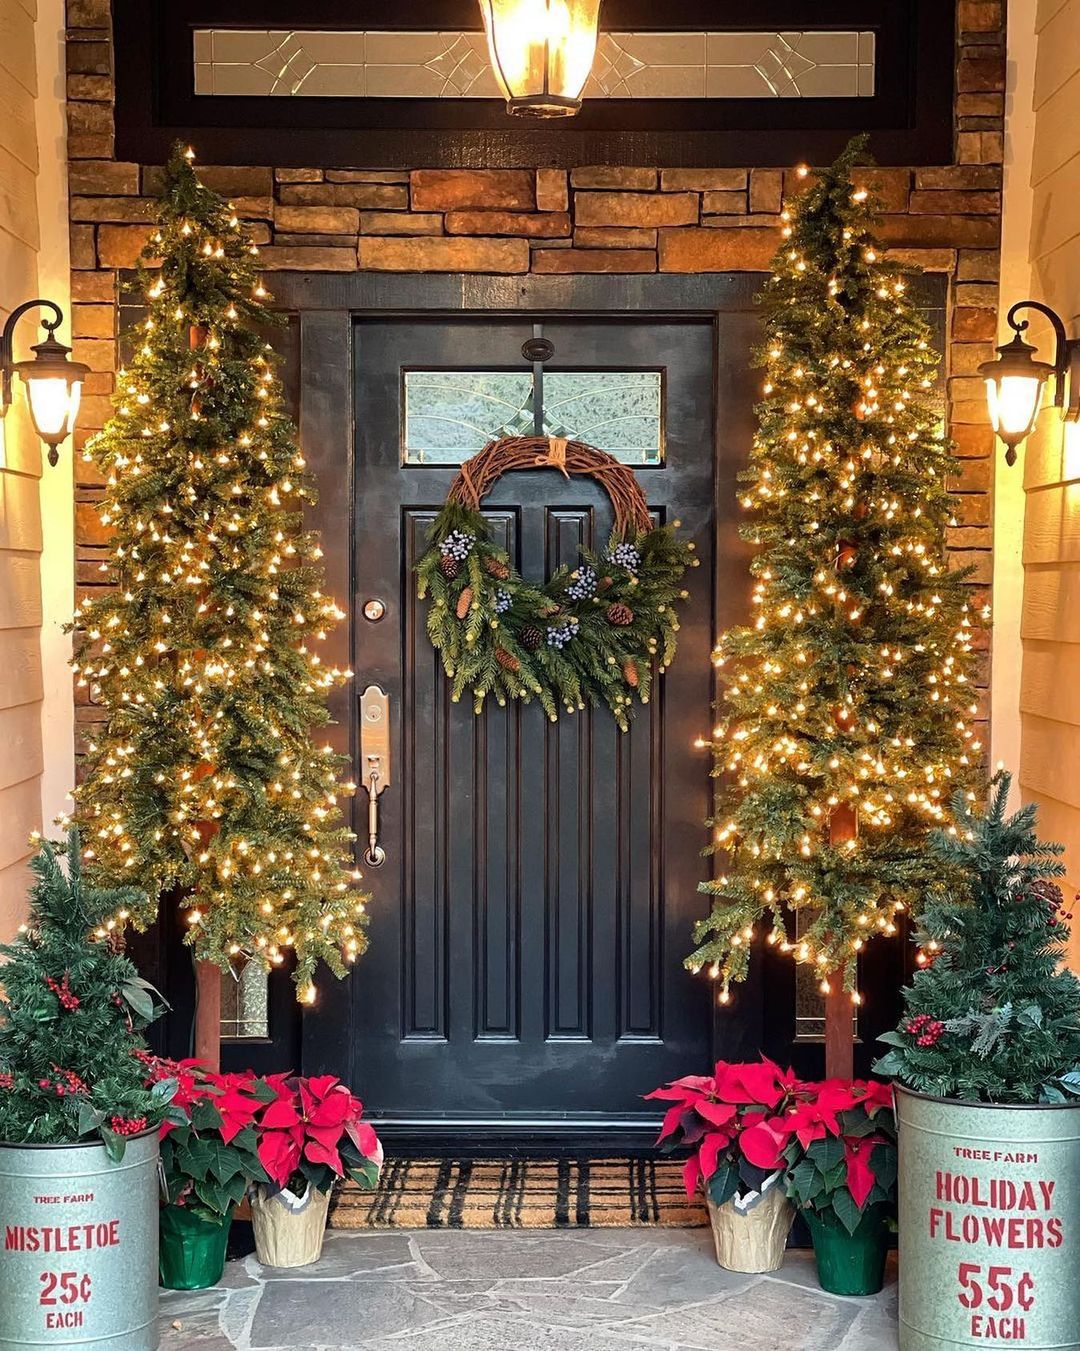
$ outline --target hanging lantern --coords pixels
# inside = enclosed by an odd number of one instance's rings
[[[591,71],[597,44],[600,0],[480,0],[493,69],[507,100],[508,111],[513,115],[543,117],[573,116],[580,108],[582,92]]]
[[[24,382],[32,421],[39,436],[47,445],[49,464],[56,465],[58,461],[58,447],[72,432],[79,407],[82,384],[90,369],[85,364],[70,360],[71,349],[56,339],[55,332],[64,317],[54,301],[38,298],[17,306],[9,316],[0,335],[0,418],[4,417],[12,401],[14,374],[18,373]],[[43,341],[31,347],[34,358],[17,362],[13,358],[13,336],[16,323],[23,314],[34,308],[46,308],[53,313],[54,318],[41,320],[47,335]]]
[[[985,378],[989,416],[994,430],[1007,447],[1006,460],[1010,466],[1016,462],[1018,445],[1029,435],[1036,421],[1046,384],[1052,377],[1055,385],[1054,404],[1063,408],[1066,420],[1075,421],[1080,413],[1080,394],[1077,378],[1080,373],[1080,342],[1068,339],[1061,318],[1052,310],[1037,301],[1023,301],[1011,306],[1006,321],[1015,332],[1012,341],[997,347],[997,357],[980,365],[977,372]],[[1023,339],[1022,334],[1028,327],[1028,321],[1016,319],[1016,313],[1023,309],[1037,311],[1048,319],[1056,336],[1054,364],[1034,359],[1037,349]],[[1065,401],[1066,383],[1069,387],[1069,400]]]

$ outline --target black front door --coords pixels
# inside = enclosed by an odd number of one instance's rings
[[[511,318],[426,317],[358,319],[355,330],[354,665],[358,692],[374,682],[390,695],[394,779],[379,801],[384,866],[364,869],[371,903],[370,948],[352,976],[351,1024],[340,1067],[374,1113],[402,1126],[456,1120],[506,1129],[562,1122],[617,1128],[643,1116],[640,1095],[664,1080],[709,1064],[709,990],[682,967],[692,921],[703,909],[695,887],[708,868],[700,854],[709,798],[708,755],[693,743],[710,725],[715,519],[713,321],[552,317],[543,328],[557,350],[545,380],[545,406],[567,431],[599,445],[626,442],[657,518],[681,521],[702,562],[691,574],[677,660],[627,734],[621,736],[605,710],[547,720],[539,706],[486,709],[478,718],[467,701],[455,704],[425,630],[426,605],[416,599],[413,569],[466,446],[506,418],[508,427],[530,422],[529,367],[520,354],[536,316]],[[546,470],[506,476],[484,503],[492,528],[525,576],[540,578],[576,557],[579,544],[602,548],[611,524],[610,504],[597,485]],[[375,599],[383,615],[373,622],[363,611]],[[366,796],[361,790],[357,822],[365,822]]]

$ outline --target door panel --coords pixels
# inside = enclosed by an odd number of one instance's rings
[[[692,744],[709,723],[714,568],[713,325],[708,321],[549,320],[544,330],[557,347],[552,369],[663,368],[667,403],[665,464],[638,470],[657,520],[680,519],[703,564],[690,573],[678,658],[625,735],[602,709],[548,721],[538,705],[488,708],[477,718],[467,698],[455,705],[425,629],[426,605],[415,598],[414,567],[456,469],[403,463],[400,402],[404,370],[421,368],[528,369],[519,354],[535,316],[515,318],[362,319],[355,326],[356,403],[354,653],[358,689],[376,681],[391,695],[396,775],[379,801],[385,866],[365,873],[373,896],[369,950],[356,971],[347,1064],[350,1078],[375,1113],[401,1123],[450,1116],[494,1124],[571,1118],[612,1124],[642,1116],[640,1095],[662,1080],[708,1063],[710,1035],[708,990],[681,967],[690,925],[702,908],[695,887],[708,868],[700,856],[708,804],[708,757]],[[491,529],[525,576],[540,578],[577,559],[579,546],[602,549],[611,527],[611,505],[597,484],[539,471],[505,476],[484,502]],[[385,618],[372,625],[361,612],[372,596],[386,604]]]

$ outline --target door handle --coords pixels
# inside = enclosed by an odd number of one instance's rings
[[[368,842],[363,857],[368,867],[380,867],[385,862],[386,854],[379,840],[379,797],[391,782],[389,696],[375,684],[368,686],[360,696],[360,734],[363,781],[368,794]]]

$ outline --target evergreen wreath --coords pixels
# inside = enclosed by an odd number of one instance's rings
[[[689,595],[681,586],[686,567],[699,565],[691,543],[681,540],[674,525],[654,526],[646,497],[632,470],[603,451],[574,440],[533,436],[495,439],[462,466],[429,533],[428,547],[416,567],[419,597],[432,597],[426,628],[452,683],[452,699],[471,689],[477,714],[490,693],[503,706],[508,700],[539,701],[551,720],[557,720],[559,703],[569,712],[606,704],[622,731],[628,727],[634,697],[647,704],[656,668],[661,674],[674,659],[679,626],[676,603]],[[503,472],[546,467],[596,479],[610,496],[615,514],[613,531],[602,555],[582,548],[578,568],[560,567],[544,586],[525,581],[505,553],[494,544],[479,503]]]

